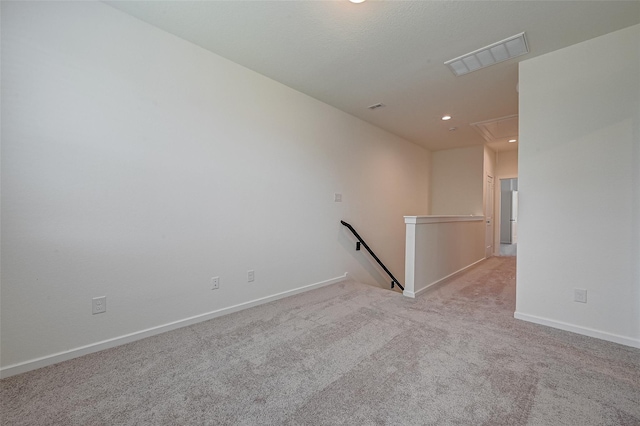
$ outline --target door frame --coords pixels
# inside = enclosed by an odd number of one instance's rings
[[[496,248],[495,243],[496,238],[495,237],[496,230],[495,221],[496,217],[496,213],[495,204],[496,206],[495,198],[496,178],[495,174],[485,173],[485,180],[484,184],[485,188],[484,200],[483,202],[484,208],[485,238],[484,248],[485,258],[487,258],[495,255]],[[492,240],[492,244],[493,250],[488,256],[487,252],[487,232],[486,227],[488,222],[487,209],[488,209],[487,202],[487,198],[490,193],[488,186],[488,182],[489,178],[492,179],[493,190],[492,199],[492,214],[490,217],[492,229],[492,233],[490,236]]]
[[[518,179],[518,175],[508,174],[504,175],[497,176],[498,184],[494,181],[494,246],[494,256],[499,256],[500,252],[500,231],[499,226],[495,226],[496,223],[501,224],[501,180],[508,179]]]

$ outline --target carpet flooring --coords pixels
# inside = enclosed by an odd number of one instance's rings
[[[515,292],[515,258],[489,258],[447,284],[409,300],[398,293],[350,281],[340,283],[0,381],[1,425],[640,425],[640,350],[513,319]]]

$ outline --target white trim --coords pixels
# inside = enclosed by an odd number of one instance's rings
[[[632,347],[636,348],[640,348],[640,339],[635,339],[610,333],[597,330],[572,324],[531,315],[518,312],[514,312],[514,318],[525,321],[583,335]]]
[[[404,216],[405,224],[423,224],[434,223],[457,222],[476,221],[480,221],[484,219],[484,216],[464,215],[440,215],[438,216]]]
[[[338,277],[257,299],[180,320],[91,344],[69,350],[0,368],[0,379],[30,371],[110,348],[118,346],[180,328],[198,323],[245,309],[325,286],[338,283],[348,279],[348,272]]]
[[[408,294],[406,296],[410,297],[414,297],[427,290],[428,289],[440,284],[449,279],[451,279],[461,274],[470,268],[486,260],[488,258],[483,258],[478,260],[440,279],[431,283],[424,287],[414,292],[412,296]],[[404,291],[403,294],[404,296]]]
[[[412,292],[414,291],[404,290],[402,294],[407,297],[411,298],[415,298],[416,297],[416,293]]]
[[[409,297],[415,298],[414,288],[415,282],[415,275],[416,267],[415,263],[416,249],[416,224],[406,224],[405,258],[405,287],[402,294]]]

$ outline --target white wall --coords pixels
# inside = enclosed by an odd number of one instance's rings
[[[511,150],[507,151],[500,151],[496,153],[496,175],[499,177],[517,177],[518,173],[518,150]]]
[[[483,198],[484,179],[483,174],[484,150],[482,146],[438,151],[432,153],[431,184],[431,215],[484,215]]]
[[[520,63],[520,86],[519,191],[520,195],[516,317],[640,347],[640,25],[622,30]],[[588,302],[584,304],[573,301],[575,287],[588,290]]]
[[[1,366],[14,366],[194,316],[342,276],[347,271],[357,279],[374,284],[388,282],[363,251],[355,252],[353,240],[339,220],[351,221],[400,280],[404,280],[404,215],[427,213],[430,152],[302,94],[99,3],[2,2],[2,185]],[[107,295],[107,313],[91,316],[91,298]],[[210,291],[210,277],[221,276],[221,289]],[[256,282],[247,284],[247,269],[255,269]],[[343,194],[343,203],[333,203],[334,191]]]

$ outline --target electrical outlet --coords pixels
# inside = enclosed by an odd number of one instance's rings
[[[342,202],[342,194],[340,193],[334,193],[334,202]]]
[[[214,290],[219,288],[220,280],[220,278],[218,277],[212,277],[211,280],[211,289]]]
[[[92,313],[93,315],[103,313],[107,312],[106,311],[106,296],[101,296],[103,297],[97,297],[92,299]]]
[[[577,302],[583,303],[587,303],[587,290],[585,289],[574,289],[574,301]]]
[[[247,278],[248,282],[253,282],[255,279],[255,274],[254,270],[248,270],[247,274]]]

